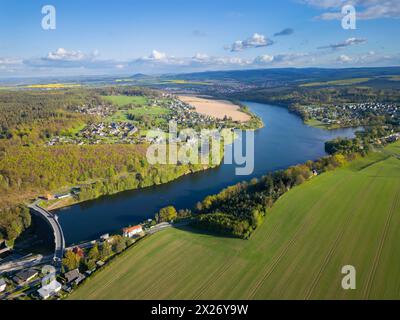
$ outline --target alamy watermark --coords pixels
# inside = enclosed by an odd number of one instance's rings
[[[342,280],[341,284],[343,289],[346,290],[355,290],[356,288],[356,270],[354,266],[350,265],[346,265],[342,267],[341,273],[345,275]]]
[[[43,30],[55,30],[56,28],[56,8],[52,5],[47,5],[43,6],[41,11],[43,15],[45,15],[42,19],[41,25]]]
[[[233,130],[229,129],[217,130],[204,129],[197,133],[194,129],[183,129],[178,133],[177,125],[173,120],[169,124],[169,132],[164,132],[160,130],[148,130],[146,138],[151,144],[147,150],[147,159],[150,164],[167,164],[171,165],[198,164],[213,166],[218,166],[223,159],[224,164],[236,164],[235,171],[236,175],[249,175],[253,173],[254,169],[254,131]]]
[[[356,18],[357,20],[356,14],[356,10],[354,6],[352,5],[346,5],[342,7],[342,16],[343,14],[342,23],[342,28],[346,30],[355,30],[356,28]]]

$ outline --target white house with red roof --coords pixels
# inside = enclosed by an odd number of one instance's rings
[[[123,235],[124,237],[128,237],[130,238],[142,232],[143,232],[142,226],[138,225],[136,226],[125,228],[123,230]]]

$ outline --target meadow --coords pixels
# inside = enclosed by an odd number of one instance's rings
[[[157,119],[160,117],[169,113],[169,109],[159,106],[148,106],[149,101],[148,97],[142,96],[133,96],[118,95],[114,96],[104,96],[105,99],[111,102],[115,105],[120,109],[106,119],[110,122],[130,122],[137,123],[133,119],[144,117],[149,117],[153,119],[156,123],[160,122],[164,122],[163,119]]]
[[[114,96],[104,96],[105,99],[116,105],[120,107],[123,107],[131,104],[136,105],[142,106],[147,104],[148,102],[148,98],[144,96],[132,96],[120,95],[116,95]]]
[[[148,237],[124,253],[103,270],[96,274],[73,293],[69,299],[384,299],[400,299],[400,293],[400,192],[400,142],[356,161],[343,168],[320,175],[286,193],[274,206],[263,223],[248,240],[221,237],[188,229],[170,229]],[[344,290],[341,286],[343,275],[340,270],[346,265],[355,266],[357,273],[356,290]]]

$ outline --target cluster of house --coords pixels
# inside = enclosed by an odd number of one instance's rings
[[[198,126],[206,128],[211,127],[215,127],[221,129],[226,127],[226,121],[217,119],[213,117],[205,115],[195,112],[195,108],[189,104],[185,103],[175,97],[168,100],[166,107],[171,111],[168,116],[168,121],[172,121],[176,122],[179,126],[187,128],[192,128]]]
[[[47,143],[48,146],[73,144],[77,145],[100,144],[104,142],[130,143],[131,144],[145,142],[145,137],[140,135],[135,135],[138,131],[138,127],[131,123],[126,122],[117,122],[107,123],[103,122],[90,124],[74,136],[54,136]],[[195,107],[183,102],[172,94],[167,93],[163,93],[161,98],[148,99],[148,106],[159,106],[169,110],[169,112],[155,116],[159,119],[163,119],[166,124],[173,120],[181,128],[215,128],[221,130],[232,125],[226,121],[230,119],[218,119],[195,112]],[[75,107],[73,111],[104,117],[111,115],[116,111],[114,106],[103,104],[96,105],[98,106],[84,105]],[[134,123],[143,129],[148,129],[144,123]]]
[[[85,271],[84,273],[80,272],[79,268],[64,273],[62,277],[61,283],[56,280],[43,284],[43,276],[41,273],[40,268],[30,268],[24,269],[12,275],[10,279],[4,278],[0,278],[0,293],[4,292],[9,284],[13,284],[14,290],[29,286],[30,288],[26,291],[40,299],[46,299],[59,296],[59,292],[61,291],[69,293],[78,285],[89,276],[97,269],[102,267],[105,263],[103,260],[98,260],[94,269]],[[136,238],[144,235],[144,233],[142,225],[136,225],[122,229],[122,235],[127,238]],[[83,258],[85,255],[84,251],[80,246],[76,246],[71,249],[77,256]],[[113,239],[109,234],[105,234],[100,237],[100,242],[108,242],[112,243]],[[97,240],[90,242],[90,247],[97,243]]]
[[[103,122],[99,123],[92,124],[88,126],[77,135],[77,136],[89,141],[100,138],[109,137],[117,137],[122,139],[133,135],[139,130],[133,124],[126,122],[121,122],[117,123],[113,122],[108,124]]]
[[[28,286],[30,287],[28,291],[36,294],[38,298],[43,299],[47,299],[52,296],[56,295],[63,288],[64,288],[62,284],[55,280],[55,279],[44,284],[43,281],[44,277],[40,277],[40,271],[36,269],[33,268],[29,269],[25,269],[16,273],[11,279],[1,278],[0,281],[0,294],[6,290],[7,286],[12,284],[15,289],[14,290]],[[39,287],[39,289],[36,288]]]
[[[98,144],[102,142],[102,139],[117,139],[117,141],[128,142],[134,142],[133,135],[138,132],[138,128],[132,124],[128,122],[117,122],[107,123],[101,122],[97,123],[91,124],[80,131],[77,135],[73,137],[65,136],[56,136],[51,139],[47,144],[49,146],[67,144],[75,144],[79,145],[92,144]]]
[[[389,135],[379,139],[377,142],[383,144],[388,143],[392,143],[397,141],[400,140],[400,133],[393,133]]]
[[[115,113],[115,107],[111,106],[113,105],[102,104],[90,105],[82,104],[84,105],[77,106],[72,108],[73,111],[76,112],[84,114],[92,115],[96,116],[105,117],[111,115],[114,111]]]
[[[309,118],[318,120],[326,124],[349,125],[358,125],[363,124],[362,121],[372,116],[384,116],[400,120],[400,107],[395,104],[391,104],[372,102],[370,103],[347,104],[327,106],[302,106],[301,109],[306,113]]]

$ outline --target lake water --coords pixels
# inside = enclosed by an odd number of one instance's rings
[[[71,244],[94,239],[105,233],[110,233],[118,231],[124,227],[141,222],[149,218],[153,218],[155,213],[161,208],[172,204],[178,209],[194,207],[196,203],[208,195],[218,193],[221,189],[241,181],[264,175],[269,172],[284,168],[310,160],[314,160],[326,155],[324,148],[324,142],[339,136],[346,137],[354,137],[354,129],[341,129],[329,131],[306,126],[299,117],[288,112],[286,108],[257,103],[247,102],[251,110],[263,119],[265,127],[255,133],[255,168],[252,176],[235,176],[235,166],[223,164],[217,168],[182,177],[170,183],[138,190],[128,191],[75,205],[55,211],[59,216],[59,220],[63,229],[67,244]]]

